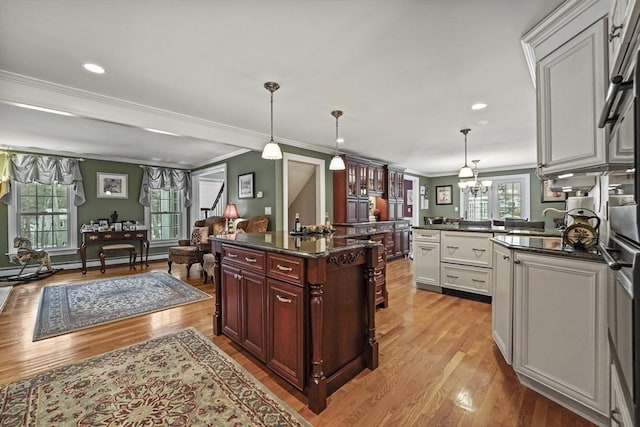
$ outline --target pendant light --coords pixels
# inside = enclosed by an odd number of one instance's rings
[[[468,166],[467,161],[467,134],[472,130],[468,128],[464,129],[463,128],[460,132],[464,134],[465,140],[465,161],[464,166],[460,169],[459,174],[458,173],[459,178],[470,178],[474,176],[473,170]]]
[[[338,142],[344,142],[344,139],[339,137],[338,126],[338,118],[344,113],[340,110],[335,110],[330,113],[336,120],[336,141],[335,154],[330,163],[329,168],[331,170],[345,170],[345,164],[343,159],[338,153]]]
[[[280,88],[279,84],[274,82],[266,82],[264,86],[271,94],[271,138],[269,142],[264,146],[262,153],[262,158],[270,160],[277,160],[282,159],[282,152],[278,144],[274,141],[273,136],[273,93]]]

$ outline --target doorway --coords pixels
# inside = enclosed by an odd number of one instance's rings
[[[196,220],[205,218],[208,216],[221,216],[227,203],[226,176],[226,163],[201,170],[192,173],[192,204],[190,210],[190,214],[191,224],[194,224]],[[213,205],[221,189],[222,193],[214,210]]]
[[[283,211],[282,230],[292,230],[296,212],[300,214],[300,220],[302,224],[319,224],[324,223],[326,190],[325,189],[325,160],[288,153],[283,153]]]

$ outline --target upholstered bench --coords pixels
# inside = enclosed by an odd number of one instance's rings
[[[135,270],[135,263],[137,255],[134,245],[130,244],[112,244],[110,245],[105,245],[101,247],[99,254],[101,265],[101,272],[104,273],[105,271],[105,256],[108,254],[113,252],[126,251],[129,253],[129,265]]]

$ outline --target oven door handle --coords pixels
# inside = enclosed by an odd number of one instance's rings
[[[612,257],[611,252],[619,252],[619,250],[612,248],[607,247],[600,243],[600,250],[605,261],[610,269],[617,271],[624,267],[632,267],[633,265],[629,263],[620,262]]]
[[[614,122],[618,119],[618,115],[610,117],[609,116],[618,92],[627,90],[633,88],[633,81],[623,81],[623,76],[617,75],[612,77],[608,89],[604,107],[601,113],[598,123],[598,128],[604,128],[607,123]]]

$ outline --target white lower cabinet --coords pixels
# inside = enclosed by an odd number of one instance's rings
[[[440,287],[440,243],[435,242],[418,241],[414,241],[413,251],[414,261],[414,277],[418,288],[433,290],[433,287]]]
[[[492,316],[492,336],[497,346],[508,364],[512,364],[512,337],[513,315],[513,266],[511,258],[513,254],[511,250],[496,244],[494,245],[493,264]]]
[[[516,251],[514,260],[513,317],[513,367],[522,383],[599,425],[608,424],[609,412],[609,349],[607,339],[606,287],[607,283],[607,264],[564,257],[547,256]]]
[[[617,374],[616,367],[612,363],[611,368],[611,391],[610,403],[611,411],[610,413],[611,421],[610,425],[618,427],[633,427],[633,423],[630,411],[626,404],[619,378]]]
[[[442,286],[447,288],[484,295],[491,295],[492,271],[491,269],[458,264],[446,263],[441,263],[441,280]]]

